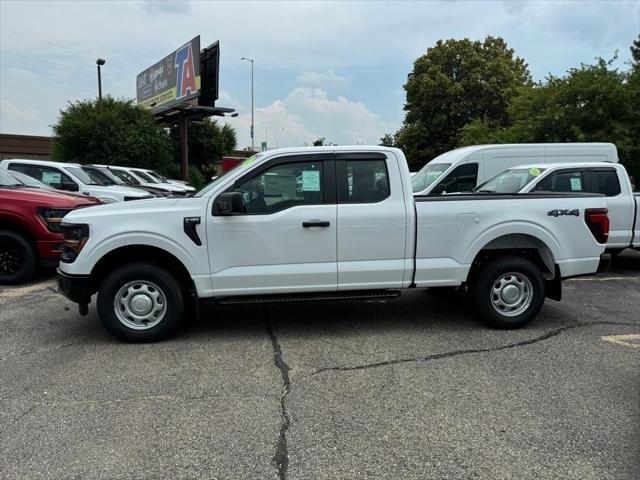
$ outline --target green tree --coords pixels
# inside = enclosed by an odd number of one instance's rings
[[[474,120],[464,127],[460,139],[460,146],[485,143],[570,142],[611,142],[616,144],[621,161],[637,179],[640,174],[640,74],[637,69],[622,71],[611,67],[615,58],[609,61],[600,58],[593,64],[585,64],[569,70],[566,76],[560,77],[552,76],[530,88],[521,89],[508,108],[509,124],[505,126],[495,126],[484,120]]]
[[[159,126],[148,111],[133,104],[132,100],[116,99],[106,95],[101,101],[93,100],[86,100],[69,103],[66,109],[61,111],[58,121],[53,127],[55,140],[52,156],[57,161],[119,165],[156,169],[164,173],[170,173],[172,158],[170,140],[164,129]]]
[[[325,144],[326,138],[324,137],[320,137],[322,138],[319,138],[314,141],[313,142],[313,146],[324,146]]]
[[[396,144],[405,151],[412,169],[417,169],[439,154],[458,146],[460,130],[472,120],[483,120],[492,126],[502,126],[508,121],[507,107],[519,88],[530,83],[531,79],[527,64],[510,49],[502,38],[489,36],[483,42],[466,39],[439,41],[414,63],[413,70],[404,86],[406,91],[405,118],[404,124],[396,136]]]
[[[638,39],[634,40],[631,47],[630,48],[632,56],[632,60],[633,62],[636,66],[640,65],[640,36],[639,34]]]
[[[381,138],[380,139],[380,145],[383,146],[388,146],[392,147],[395,146],[395,140],[393,135],[391,134],[387,133]]]
[[[190,180],[197,188],[200,183],[198,171],[206,180],[217,173],[214,165],[220,162],[222,157],[232,152],[237,144],[236,132],[232,127],[226,124],[221,125],[215,120],[207,119],[201,122],[191,122],[188,127],[188,154],[190,171],[195,169],[193,175],[190,174]],[[171,136],[176,173],[179,169],[181,155],[180,150],[179,127],[172,127]]]

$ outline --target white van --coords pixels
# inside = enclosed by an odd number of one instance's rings
[[[507,144],[479,145],[460,148],[445,153],[432,160],[411,178],[414,195],[436,195],[470,190],[508,168],[523,164],[542,163],[589,162],[601,162],[618,163],[617,147],[611,143],[550,143],[546,144]]]

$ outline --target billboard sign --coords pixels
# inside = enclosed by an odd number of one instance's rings
[[[199,96],[201,87],[200,62],[200,36],[197,36],[152,66],[137,75],[137,104],[156,111],[178,104]]]

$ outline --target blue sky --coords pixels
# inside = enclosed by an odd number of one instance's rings
[[[270,146],[288,146],[306,144],[321,136],[338,144],[375,142],[386,132],[395,132],[403,120],[404,93],[402,86],[414,60],[438,39],[459,38],[483,39],[487,35],[502,36],[518,55],[526,60],[535,79],[543,79],[549,72],[560,76],[569,68],[600,56],[611,58],[617,49],[621,69],[629,59],[629,46],[640,32],[640,1],[496,1],[354,2],[261,2],[151,1],[47,2],[0,0],[0,132],[49,135],[60,110],[70,101],[96,96],[95,58],[105,58],[103,90],[119,97],[135,97],[135,75],[199,33],[203,47],[219,39],[221,48],[220,105],[238,109],[239,118],[225,120],[237,128],[240,148],[249,145],[250,103],[250,65],[239,58],[243,56],[255,58],[256,143],[267,139]]]

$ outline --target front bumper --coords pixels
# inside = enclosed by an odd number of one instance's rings
[[[71,301],[79,304],[81,314],[85,314],[91,299],[91,292],[89,282],[89,276],[85,275],[70,275],[63,272],[58,267],[57,272],[57,277],[58,291]]]

